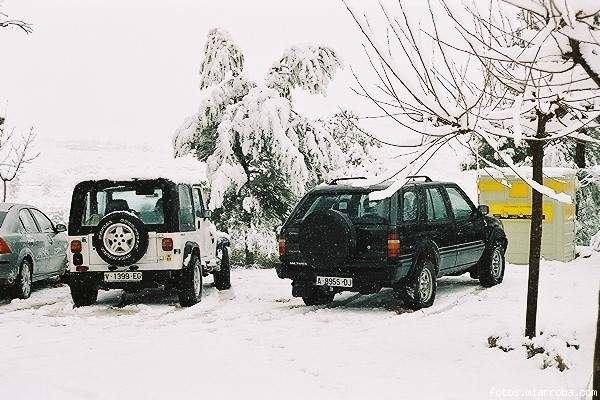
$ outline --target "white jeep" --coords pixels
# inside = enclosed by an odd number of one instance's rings
[[[163,286],[167,289],[176,288],[181,306],[192,306],[201,300],[203,277],[213,274],[216,288],[222,290],[230,288],[230,268],[228,250],[229,242],[226,235],[218,231],[210,220],[211,212],[207,209],[203,200],[203,191],[200,185],[175,183],[167,179],[136,179],[120,181],[108,180],[83,181],[74,188],[70,212],[68,234],[69,284],[73,301],[76,307],[94,304],[97,299],[98,290],[121,289],[132,291],[147,288]]]

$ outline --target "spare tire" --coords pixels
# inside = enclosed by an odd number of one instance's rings
[[[110,265],[121,266],[125,266],[130,265],[140,260],[146,252],[148,247],[149,237],[143,222],[132,212],[124,211],[116,211],[108,214],[100,221],[97,227],[98,229],[93,237],[93,244],[100,258]]]
[[[299,233],[299,244],[300,250],[305,262],[318,268],[339,266],[349,259],[354,253],[356,246],[356,229],[347,215],[335,210],[328,210],[314,213],[308,216],[301,225]]]

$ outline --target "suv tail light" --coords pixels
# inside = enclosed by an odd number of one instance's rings
[[[278,244],[279,256],[281,257],[285,256],[286,250],[286,234],[283,230],[279,235]]]
[[[397,233],[389,233],[388,235],[387,246],[387,254],[388,258],[398,258],[400,255],[400,235]]]
[[[70,249],[73,254],[81,253],[82,249],[82,244],[80,240],[72,240],[70,244]]]
[[[172,238],[163,238],[162,241],[162,250],[165,251],[172,251],[174,247]]]
[[[0,254],[10,254],[11,252],[11,251],[8,245],[4,239],[0,238]]]

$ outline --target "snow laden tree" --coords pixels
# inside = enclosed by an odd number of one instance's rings
[[[587,67],[576,57],[566,58],[562,55],[575,51],[568,37],[555,30],[556,26],[574,27],[575,23],[566,17],[576,15],[590,23],[597,23],[597,10],[588,3],[580,3],[584,8],[566,13],[556,19],[534,13],[528,10],[512,12],[503,4],[474,5],[456,10],[443,1],[428,6],[427,13],[429,17],[425,22],[412,19],[400,0],[398,9],[392,9],[380,2],[385,30],[378,33],[370,19],[346,1],[344,2],[366,40],[366,51],[378,80],[373,90],[358,79],[359,92],[369,99],[389,117],[406,129],[422,136],[420,147],[401,171],[396,172],[397,181],[380,196],[388,196],[405,183],[407,175],[417,172],[436,150],[455,138],[487,166],[501,170],[493,161],[479,157],[472,145],[473,137],[488,144],[499,160],[533,188],[532,202],[526,336],[535,336],[542,227],[542,201],[544,195],[562,202],[571,202],[570,196],[543,186],[543,169],[544,149],[551,143],[573,140],[596,145],[600,142],[584,132],[597,127],[599,88],[593,73],[588,67],[598,62],[598,41],[590,42],[592,49],[585,51]],[[512,158],[518,151],[526,151],[531,161],[531,177],[520,173]],[[439,31],[442,21],[447,22],[457,33],[450,35]]]
[[[280,224],[295,200],[309,188],[339,174],[346,174],[349,167],[367,168],[371,161],[369,149],[375,143],[355,128],[358,117],[345,110],[327,119],[310,119],[293,110],[293,89],[302,89],[314,94],[325,94],[328,84],[342,64],[336,53],[330,48],[322,46],[292,46],[271,67],[263,81],[251,81],[244,73],[244,53],[225,30],[214,29],[209,32],[200,69],[200,88],[204,90],[198,113],[186,119],[174,135],[173,144],[176,157],[192,153],[200,160],[207,162],[207,173],[210,185],[210,208],[216,210],[215,215],[221,228],[227,230],[235,236],[234,243],[243,243],[245,264],[254,264],[256,254],[272,253],[275,227]]]

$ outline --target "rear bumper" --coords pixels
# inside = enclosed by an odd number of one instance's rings
[[[69,284],[85,283],[85,284],[94,286],[100,289],[108,290],[111,289],[135,289],[154,288],[171,282],[178,277],[178,271],[167,271],[155,270],[151,271],[145,270],[141,270],[142,276],[142,281],[134,282],[111,282],[109,283],[104,281],[104,273],[110,271],[96,272],[71,272],[69,275]]]
[[[276,266],[276,271],[279,278],[284,279],[291,279],[297,284],[303,284],[312,285],[315,281],[317,276],[346,277],[353,279],[353,288],[335,288],[335,290],[344,291],[367,291],[371,288],[376,287],[394,287],[406,277],[410,268],[410,264],[388,265],[349,265],[331,269],[316,269],[306,265],[292,265],[282,262]]]

